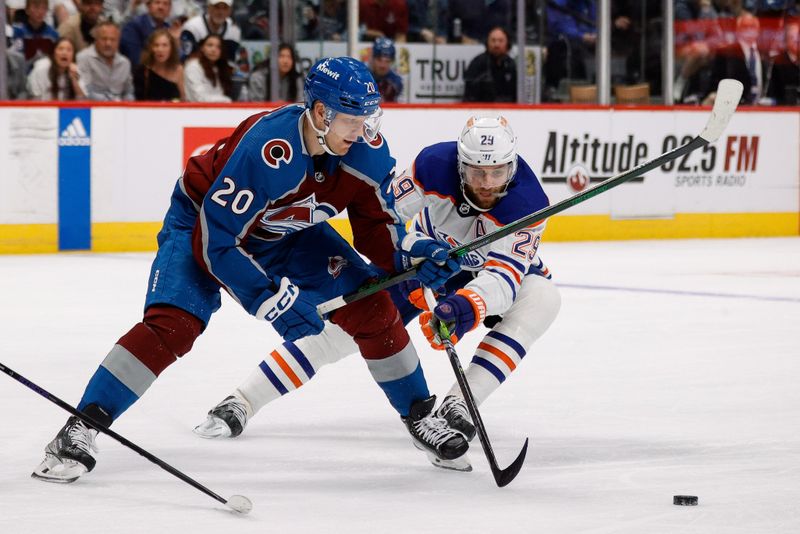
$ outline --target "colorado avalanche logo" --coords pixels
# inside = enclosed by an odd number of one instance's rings
[[[340,275],[342,271],[348,264],[347,260],[340,256],[328,257],[328,271],[332,276],[335,279]]]
[[[368,145],[371,147],[376,149],[381,147],[384,143],[384,140],[381,134],[379,133],[376,138],[370,141],[368,141]]]
[[[289,142],[284,139],[273,139],[266,142],[262,148],[262,159],[271,168],[276,169],[280,166],[280,162],[284,162],[288,164],[291,160],[293,155],[292,148]]]

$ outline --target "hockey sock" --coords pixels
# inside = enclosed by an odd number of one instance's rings
[[[331,317],[332,321],[353,337],[374,379],[383,390],[392,405],[402,417],[408,416],[412,402],[430,397],[427,385],[418,357],[397,309],[386,291],[382,291],[338,309]]]
[[[194,341],[202,331],[203,325],[200,320],[182,310],[169,306],[152,306],[146,311],[143,322],[137,324],[119,340],[100,365],[90,380],[78,407],[79,411],[91,404],[96,404],[104,410],[114,419],[118,417],[143,395],[161,372],[178,358],[190,350]]]

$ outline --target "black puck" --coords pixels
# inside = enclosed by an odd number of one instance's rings
[[[690,495],[674,495],[673,498],[673,505],[690,506],[694,506],[698,505],[698,497]]]

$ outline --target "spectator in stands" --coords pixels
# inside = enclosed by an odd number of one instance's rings
[[[7,49],[6,53],[7,87],[8,98],[11,100],[27,99],[26,84],[26,63],[23,55],[15,50]]]
[[[485,43],[490,30],[495,27],[511,28],[512,0],[495,0],[491,2],[484,0],[451,0],[449,4],[449,19],[451,26],[451,41],[456,43],[471,44]]]
[[[449,22],[448,0],[407,0],[409,16],[409,22],[407,38],[407,42],[421,42],[442,44],[447,42]]]
[[[98,23],[101,14],[103,10],[103,0],[81,0],[78,5],[78,12],[65,20],[58,28],[58,32],[60,36],[69,38],[75,45],[77,53],[79,53],[93,43],[94,39],[92,31]]]
[[[184,68],[186,100],[192,102],[232,102],[232,67],[225,59],[222,52],[223,42],[220,36],[216,34],[209,34],[200,41],[198,48],[186,62]]]
[[[710,0],[676,0],[675,11],[675,60],[679,73],[673,85],[673,98],[676,103],[689,103],[698,101],[698,94],[702,96],[711,81],[707,79],[710,72],[707,68],[711,63],[716,49],[724,44],[724,34],[719,23],[717,11]]]
[[[68,38],[62,37],[56,41],[54,49],[49,56],[42,58],[35,62],[32,70],[28,76],[28,97],[34,100],[48,100],[65,101],[83,99],[85,95],[79,81],[79,71],[75,59],[75,46]]]
[[[120,51],[131,63],[134,68],[139,65],[143,49],[148,38],[156,29],[169,28],[168,18],[171,8],[171,0],[146,0],[147,13],[134,17],[122,27]]]
[[[373,41],[379,37],[387,37],[397,42],[405,42],[408,29],[408,6],[405,0],[359,0],[359,23],[365,27],[363,40]]]
[[[145,48],[141,55],[141,62],[133,71],[134,89],[136,100],[145,101],[180,101],[185,100],[184,85],[184,71],[180,61],[177,41],[170,33],[168,29],[159,28],[149,35]]]
[[[72,0],[53,0],[52,5],[53,25],[57,28],[66,21],[69,17],[78,13],[78,9],[76,3]]]
[[[759,51],[757,46],[759,29],[759,20],[750,13],[745,12],[737,18],[736,30],[737,42],[731,44],[718,49],[712,64],[710,81],[703,105],[713,105],[716,94],[716,87],[721,79],[732,78],[741,81],[744,86],[741,102],[748,104],[757,104],[763,85],[763,69]]]
[[[490,30],[486,42],[486,51],[475,57],[470,63],[464,75],[465,87],[463,101],[468,102],[517,102],[517,71],[515,61],[507,54],[511,48],[510,36],[507,30],[501,27],[495,27]]]
[[[277,98],[272,97],[271,90],[269,60],[265,60],[255,67],[248,81],[248,97],[249,101],[288,102],[297,102],[302,100],[304,79],[297,66],[297,58],[295,50],[290,44],[282,43],[278,48],[279,93]]]
[[[784,28],[785,42],[785,49],[774,61],[769,79],[767,95],[774,100],[777,105],[800,105],[800,19],[789,19],[786,23]]]
[[[186,58],[196,51],[201,40],[210,34],[219,35],[223,43],[224,57],[229,61],[234,62],[241,38],[241,30],[230,18],[233,0],[208,0],[207,13],[203,15],[199,15],[188,20],[183,26],[180,36],[182,58]]]
[[[397,102],[403,100],[403,80],[393,69],[394,62],[396,57],[396,51],[395,46],[391,39],[383,37],[378,37],[373,44],[370,62],[369,64],[370,70],[377,84],[383,102]]]
[[[59,35],[52,27],[45,22],[48,9],[48,0],[26,0],[25,9],[26,21],[13,24],[13,49],[21,53],[25,59],[27,71],[31,70],[34,60],[51,55]]]
[[[343,41],[346,35],[346,6],[344,0],[321,0],[318,7],[312,1],[301,9],[303,40],[314,40]]]
[[[130,62],[119,53],[120,31],[119,26],[112,21],[100,21],[94,29],[94,43],[76,55],[79,74],[79,82],[88,99],[100,101],[129,101],[134,99],[133,85]]]
[[[544,66],[545,84],[545,100],[553,100],[562,79],[588,80],[585,59],[593,56],[597,36],[596,29],[596,0],[554,0],[547,3],[546,11],[548,31],[547,58]]]

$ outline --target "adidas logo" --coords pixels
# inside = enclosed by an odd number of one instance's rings
[[[75,117],[69,125],[60,134],[58,142],[59,146],[90,146],[92,141],[79,117]]]

